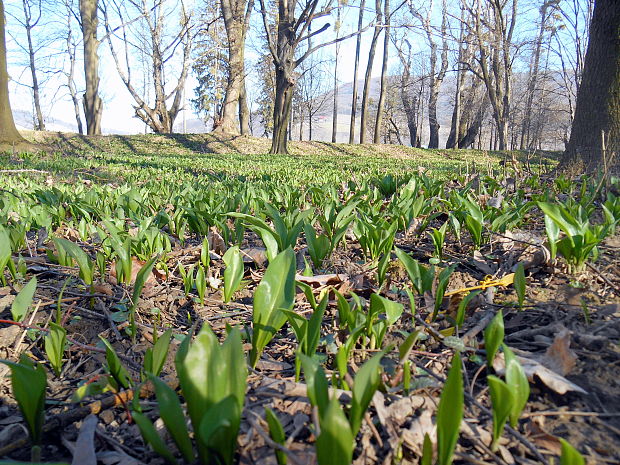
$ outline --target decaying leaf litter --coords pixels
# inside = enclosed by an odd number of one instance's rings
[[[279,167],[266,179],[234,179],[230,193],[241,193],[237,202],[216,205],[217,197],[184,179],[177,191],[160,193],[146,178],[131,180],[137,188],[119,181],[82,179],[80,173],[55,172],[50,165],[81,163],[84,158],[66,155],[38,168],[50,172],[3,175],[3,228],[11,244],[10,262],[3,266],[6,285],[0,288],[0,318],[12,321],[16,293],[36,275],[36,293],[20,324],[3,324],[0,330],[2,358],[17,362],[21,353],[46,369],[48,385],[40,455],[46,461],[121,463],[163,463],[164,459],[145,444],[134,418],[138,408],[150,420],[177,461],[183,456],[161,419],[159,398],[145,373],[146,353],[170,330],[169,353],[161,365],[160,378],[173,390],[180,388],[174,360],[184,336],[208,325],[222,342],[233,327],[247,356],[253,351],[253,296],[270,262],[290,247],[294,280],[291,312],[304,317],[281,324],[249,370],[234,460],[240,463],[323,462],[317,437],[330,425],[308,396],[308,374],[294,321],[309,321],[325,299],[316,347],[303,345],[324,372],[338,403],[325,408],[335,423],[351,419],[356,376],[362,366],[383,349],[378,387],[361,418],[352,453],[353,463],[418,463],[430,448],[438,458],[437,426],[439,401],[455,353],[461,355],[464,415],[453,459],[456,463],[550,463],[562,453],[561,437],[582,453],[589,463],[615,463],[619,458],[613,445],[620,439],[618,372],[619,304],[620,298],[617,182],[602,190],[596,180],[555,179],[523,164],[517,173],[496,166],[495,179],[482,171],[444,177],[418,168],[415,158],[404,172],[369,171],[348,184],[320,178],[305,186],[274,186]],[[505,352],[501,347],[489,365],[487,328],[502,311],[504,338],[529,380],[530,396],[514,428],[508,426],[495,438],[488,375],[507,380]],[[29,461],[32,450],[27,428],[13,398],[8,368],[1,364],[3,401],[0,411],[0,456]],[[66,330],[67,345],[58,377],[45,343],[55,325]],[[575,219],[558,217],[558,232],[546,223],[538,202],[562,205]],[[596,243],[581,263],[576,248],[560,241],[570,236],[561,226]],[[116,381],[101,338],[108,341],[128,379],[126,388]],[[66,239],[84,251],[89,262],[79,267],[78,252],[62,257],[63,242],[52,238]],[[119,162],[109,153],[90,158],[90,163],[105,172]],[[347,345],[347,340],[357,328],[355,318],[366,319],[358,339]],[[107,210],[86,192],[93,190],[114,207]],[[281,422],[282,442],[273,435],[273,417]],[[228,175],[209,175],[214,183],[226,183]],[[154,256],[152,272],[137,275]],[[132,300],[138,279],[143,286],[138,299]],[[355,314],[347,325],[344,302]],[[193,203],[187,201],[196,190],[204,195]],[[347,346],[344,373],[338,361]],[[593,231],[590,225],[608,226],[606,231]],[[71,182],[78,186],[74,194],[66,193]],[[124,262],[122,246],[130,240]],[[119,243],[110,240],[116,227]],[[58,204],[66,211],[54,215]],[[162,177],[170,176],[162,163]]]

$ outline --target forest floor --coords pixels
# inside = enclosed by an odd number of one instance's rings
[[[11,239],[15,276],[2,268],[7,285],[0,285],[0,358],[17,362],[21,353],[46,366],[47,396],[41,445],[43,462],[86,464],[157,464],[166,462],[145,443],[131,415],[135,396],[178,460],[183,462],[162,422],[152,388],[140,384],[146,350],[169,328],[173,335],[161,378],[176,388],[174,357],[182,339],[193,329],[208,324],[223,341],[229,326],[243,330],[245,351],[250,351],[254,292],[264,276],[268,260],[262,237],[249,227],[242,229],[226,213],[232,208],[272,220],[263,204],[274,204],[288,223],[309,209],[317,232],[326,234],[327,210],[355,204],[353,222],[322,263],[313,265],[304,232],[294,242],[296,280],[309,285],[316,299],[328,295],[316,354],[335,389],[338,375],[334,356],[352,331],[343,326],[335,289],[348,300],[357,294],[364,309],[375,294],[400,304],[404,310],[375,349],[362,338],[349,355],[348,370],[352,378],[369,356],[384,349],[380,384],[355,440],[353,464],[420,463],[426,433],[436,445],[437,406],[454,352],[462,352],[465,411],[454,457],[454,463],[501,464],[556,464],[562,451],[560,438],[567,440],[591,464],[620,463],[620,255],[620,234],[611,227],[581,271],[571,272],[562,257],[551,258],[543,214],[535,202],[553,202],[583,210],[592,224],[605,224],[603,203],[620,197],[617,180],[599,190],[597,180],[555,178],[550,172],[556,155],[420,149],[378,145],[361,146],[315,142],[292,143],[291,156],[267,156],[268,140],[243,137],[225,138],[208,135],[86,137],[51,133],[31,138],[53,149],[40,155],[0,154],[0,225]],[[242,464],[277,464],[264,409],[270,407],[282,423],[286,440],[282,448],[291,463],[316,463],[317,414],[307,398],[305,377],[295,380],[296,335],[286,323],[265,349],[255,369],[250,368],[235,461]],[[493,416],[486,375],[502,375],[503,354],[488,368],[485,357],[484,330],[500,310],[503,314],[506,344],[517,354],[530,380],[530,397],[515,429],[507,429],[492,452]],[[433,263],[437,272],[453,267],[442,299],[437,300],[439,282],[410,299],[411,276],[390,245],[385,262],[370,254],[365,234],[384,219],[393,229],[393,245],[426,267]],[[0,459],[29,461],[32,455],[28,431],[13,397],[8,367],[0,364]],[[61,265],[53,238],[65,238],[80,246],[94,262],[105,254],[102,267],[95,265],[95,284],[91,293],[74,266]],[[118,257],[105,241],[104,221],[115,222],[132,248],[131,283],[123,284],[116,279]],[[244,257],[243,281],[230,302],[223,303],[224,252],[235,243]],[[52,320],[65,328],[69,341],[59,377],[52,371],[43,339]],[[159,258],[137,301],[135,339],[129,335],[128,315],[137,272],[152,255]],[[11,324],[14,297],[34,275],[38,282],[31,309],[20,324]],[[103,338],[111,342],[130,378],[130,388],[113,390]],[[209,248],[206,293],[201,300],[196,283],[187,287],[181,271],[204,266],[203,238],[207,236]],[[484,218],[481,244],[474,239],[460,195],[475,199]],[[520,263],[526,272],[525,298],[520,306],[515,286],[492,284],[513,272]],[[293,310],[303,316],[312,314],[311,303],[301,287],[296,288]],[[459,305],[471,286],[482,291],[466,305],[463,324],[456,324]],[[398,350],[415,330],[420,333],[404,364]],[[448,224],[440,256],[432,232]],[[75,398],[87,385],[99,385],[104,392]],[[408,216],[417,197],[424,197],[423,208]],[[338,391],[346,411],[351,391]],[[370,224],[364,232],[352,225],[361,218]],[[502,228],[495,220],[506,213],[510,218]],[[410,383],[402,371],[411,369]]]

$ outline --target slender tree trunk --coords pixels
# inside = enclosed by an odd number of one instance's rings
[[[83,104],[85,116],[87,124],[87,135],[97,135],[101,134],[102,102],[98,92],[99,86],[99,58],[98,53],[99,41],[97,38],[98,16],[98,0],[79,0],[82,26],[84,54],[84,68],[86,88],[83,98]]]
[[[458,142],[459,142],[462,135],[461,130],[461,119],[462,113],[461,102],[461,98],[464,86],[465,73],[458,67],[456,80],[457,82],[455,96],[455,103],[452,116],[450,133],[446,143],[446,149],[457,148],[461,148]]]
[[[437,103],[440,89],[446,74],[448,66],[448,47],[446,35],[447,31],[447,12],[445,0],[442,1],[442,20],[441,31],[442,37],[441,64],[439,72],[436,75],[436,69],[437,59],[436,55],[437,51],[437,46],[433,38],[433,33],[431,29],[427,28],[428,39],[431,46],[431,79],[429,93],[429,139],[428,148],[439,148],[439,134],[440,126],[437,116]]]
[[[534,97],[538,77],[540,57],[543,39],[546,23],[548,2],[544,1],[540,10],[540,25],[536,42],[536,47],[534,53],[533,62],[530,70],[530,74],[526,94],[526,103],[523,116],[520,141],[520,150],[524,150],[529,144],[529,135],[531,127],[531,116]]]
[[[374,29],[372,40],[370,46],[367,66],[366,69],[364,85],[362,98],[361,113],[360,136],[360,142],[361,144],[365,143],[366,137],[366,122],[368,118],[369,97],[372,71],[378,40],[381,30],[382,15],[381,4],[381,0],[376,0],[376,25]]]
[[[356,41],[356,49],[355,56],[354,73],[352,93],[352,100],[350,124],[349,137],[349,144],[353,144],[355,137],[356,109],[357,111],[357,86],[359,63],[360,59],[361,39],[362,35],[358,34]],[[358,31],[361,31],[363,26],[363,19],[365,4],[365,0],[361,0],[358,21]]]
[[[463,67],[463,63],[466,57],[470,53],[463,51],[464,39],[465,17],[463,8],[461,8],[458,58],[456,82],[455,103],[452,116],[450,133],[446,145],[446,149],[455,148],[460,148],[459,142],[461,138],[461,115],[462,111],[461,106],[461,102],[465,79],[465,73]],[[469,49],[469,43],[466,48]]]
[[[67,22],[68,30],[66,42],[69,59],[69,70],[67,74],[67,83],[74,110],[78,130],[79,134],[83,134],[84,132],[81,118],[79,100],[75,84],[76,53],[76,45],[73,40],[73,31],[71,25],[72,20],[71,11],[67,10]]]
[[[380,135],[383,122],[383,111],[385,103],[385,96],[387,88],[387,67],[389,54],[390,32],[389,28],[390,24],[390,4],[389,0],[384,0],[384,16],[385,20],[384,35],[383,53],[381,77],[381,82],[379,99],[377,109],[377,114],[375,123],[373,143],[378,144],[380,141]]]
[[[334,90],[333,103],[332,126],[332,135],[331,140],[334,144],[336,141],[338,126],[338,96],[339,92],[338,81],[338,63],[340,44],[338,41],[335,45],[335,57],[334,80]],[[340,9],[338,9],[338,27],[336,31],[336,38],[338,38],[340,27]],[[310,131],[312,132],[312,128]]]
[[[26,142],[17,130],[14,121],[9,99],[8,84],[9,78],[7,70],[6,45],[5,36],[5,22],[4,5],[2,0],[0,0],[0,150],[5,151],[26,143]]]
[[[45,125],[41,109],[40,98],[40,92],[36,70],[35,55],[35,51],[32,39],[32,30],[34,26],[30,9],[26,0],[22,0],[25,22],[25,27],[28,45],[29,63],[32,81],[33,99],[36,119],[34,127],[35,130],[45,130]]]
[[[590,28],[589,41],[585,58],[582,79],[577,96],[576,109],[569,142],[559,168],[577,173],[584,170],[593,171],[607,168],[615,172],[620,165],[620,6],[616,0],[596,0]]]

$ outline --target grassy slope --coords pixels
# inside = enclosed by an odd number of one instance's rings
[[[67,133],[32,133],[26,135],[33,141],[44,143],[53,148],[53,155],[24,157],[21,167],[51,171],[58,175],[92,171],[105,179],[122,178],[128,167],[151,172],[173,170],[193,177],[210,176],[245,176],[253,178],[280,175],[295,183],[334,180],[347,181],[343,174],[354,179],[370,174],[391,173],[395,174],[416,171],[421,167],[432,168],[434,173],[442,176],[465,171],[474,163],[479,167],[497,166],[507,153],[471,150],[431,150],[392,145],[356,145],[319,142],[290,142],[290,155],[280,156],[267,155],[270,144],[269,139],[246,137],[225,137],[208,134],[143,135],[86,137]],[[545,154],[545,158],[535,155],[531,162],[553,164],[553,154]],[[525,158],[526,154],[516,154],[520,158]],[[0,156],[0,164],[5,164]]]

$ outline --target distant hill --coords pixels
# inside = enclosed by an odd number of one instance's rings
[[[77,132],[78,130],[75,120],[65,120],[52,117],[45,118],[45,124],[46,130],[56,132]],[[33,112],[21,109],[13,110],[13,116],[17,129],[22,130],[32,130],[34,126]],[[129,134],[131,133],[120,128],[113,128],[105,127],[101,129],[103,134]]]

